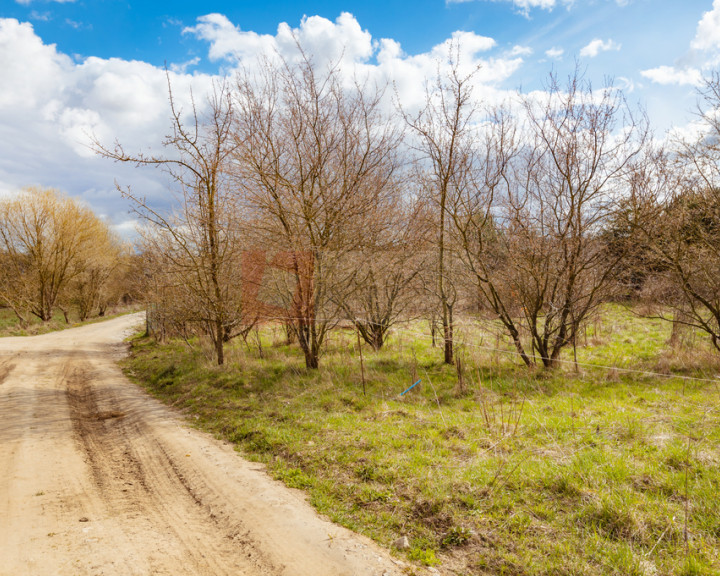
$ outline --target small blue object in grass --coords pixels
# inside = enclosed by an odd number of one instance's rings
[[[402,396],[404,395],[411,390],[422,381],[421,380],[420,378],[419,380],[399,395]]]

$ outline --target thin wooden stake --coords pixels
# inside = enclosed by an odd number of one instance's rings
[[[359,330],[357,328],[356,330],[358,347],[360,359],[361,369],[361,373],[363,389],[363,395],[366,396],[366,384],[364,368],[364,362],[362,350]]]
[[[574,334],[573,337],[572,342],[573,354],[575,373],[579,375],[579,368],[577,356],[576,334]]]

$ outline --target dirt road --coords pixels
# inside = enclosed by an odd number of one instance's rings
[[[371,542],[318,517],[299,494],[268,478],[259,466],[242,460],[232,448],[184,425],[178,417],[128,381],[114,363],[126,350],[121,341],[143,319],[140,314],[37,337],[0,339],[0,576],[87,575],[254,575],[320,576],[400,574],[395,564]]]

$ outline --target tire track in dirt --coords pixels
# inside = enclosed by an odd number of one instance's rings
[[[82,545],[84,535],[78,528],[77,520],[88,506],[87,491],[80,474],[82,459],[75,459],[73,452],[65,449],[67,435],[71,430],[64,393],[56,389],[60,365],[55,354],[44,351],[40,354],[21,348],[13,361],[15,368],[8,373],[0,390],[0,519],[0,574],[4,576],[84,574],[67,563],[74,560],[56,550]],[[8,344],[0,339],[0,347]]]
[[[0,576],[165,576],[396,576],[401,572],[388,556],[370,541],[319,517],[306,502],[304,495],[269,479],[260,465],[245,461],[229,446],[185,425],[179,415],[156,401],[126,379],[115,363],[127,350],[121,339],[143,318],[137,315],[36,337],[0,339]]]
[[[132,414],[128,416],[112,398],[98,398],[97,391],[92,384],[94,377],[91,366],[82,360],[75,360],[64,367],[64,376],[73,427],[77,440],[91,471],[94,483],[103,495],[108,514],[129,523],[143,525],[142,530],[163,534],[168,538],[177,540],[183,550],[182,558],[178,559],[189,573],[206,574],[277,574],[271,564],[245,539],[239,539],[220,523],[217,516],[209,512],[159,443],[145,440],[150,437],[141,423]],[[165,568],[155,564],[153,573],[159,573]],[[199,529],[203,524],[213,526],[212,530]],[[185,529],[192,521],[198,524],[191,529]],[[168,574],[177,574],[174,570],[166,569]],[[217,539],[218,531],[224,538]],[[237,558],[244,558],[241,565]]]
[[[13,361],[16,360],[17,356],[14,356],[9,359],[4,360],[0,360],[0,387],[15,368],[17,364]]]

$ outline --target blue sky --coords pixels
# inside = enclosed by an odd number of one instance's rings
[[[181,63],[199,56],[202,60],[196,68],[211,73],[216,67],[207,60],[207,45],[183,30],[196,24],[197,17],[212,13],[223,14],[241,30],[273,35],[281,21],[297,27],[303,16],[318,15],[333,21],[343,12],[350,12],[375,39],[393,38],[410,54],[426,52],[458,30],[469,31],[496,39],[498,50],[510,49],[517,45],[533,49],[533,56],[526,61],[542,64],[539,76],[533,71],[518,80],[529,86],[549,68],[545,52],[553,48],[562,49],[568,62],[594,39],[612,40],[621,47],[620,54],[603,55],[593,69],[602,74],[632,77],[640,70],[666,64],[682,57],[694,35],[702,14],[712,9],[712,3],[706,0],[576,0],[569,4],[560,0],[528,0],[528,4],[549,5],[553,8],[524,8],[509,0],[473,0],[464,2],[379,0],[337,2],[316,0],[301,2],[269,0],[263,2],[216,0],[204,2],[181,0],[174,2],[140,2],[132,0],[82,0],[59,2],[40,0],[2,1],[7,6],[0,11],[0,16],[31,22],[37,34],[47,43],[55,43],[63,53],[79,58],[92,56],[141,60],[160,67],[165,62]]]
[[[213,74],[230,73],[238,64],[247,64],[259,51],[282,48],[285,29],[292,28],[321,53],[347,52],[346,64],[398,83],[401,95],[411,103],[423,75],[432,74],[438,49],[454,35],[468,45],[467,59],[483,68],[478,95],[493,101],[521,87],[525,91],[540,90],[551,69],[563,75],[573,70],[576,60],[596,86],[609,76],[624,89],[629,101],[645,107],[658,134],[662,135],[670,126],[682,127],[692,120],[691,113],[700,79],[720,65],[720,0],[477,0],[446,2],[442,0],[373,0],[344,2],[268,0],[261,2],[214,0],[203,1],[143,2],[133,0],[0,0],[0,69],[5,73],[0,88],[0,193],[7,193],[26,185],[54,186],[81,197],[121,228],[133,220],[114,188],[114,180],[142,188],[150,196],[168,194],[160,173],[115,166],[93,156],[87,149],[87,133],[94,133],[102,139],[120,138],[130,150],[157,146],[169,125],[163,67],[166,62],[173,71],[173,82],[181,94],[207,86]]]

